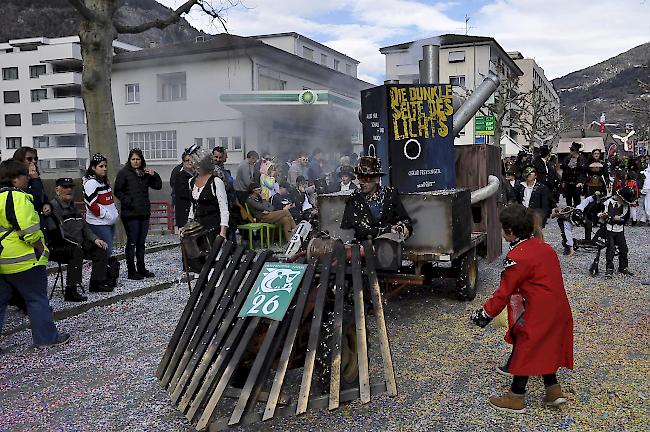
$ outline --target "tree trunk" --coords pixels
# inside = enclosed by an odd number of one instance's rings
[[[107,158],[109,169],[108,173],[109,179],[113,181],[120,166],[119,155],[111,88],[111,76],[113,51],[112,42],[118,36],[112,23],[112,17],[118,5],[112,0],[86,0],[85,5],[94,14],[96,19],[91,20],[81,17],[79,37],[84,65],[82,79],[82,95],[85,107],[87,123],[89,150],[90,156],[95,153],[101,153]]]

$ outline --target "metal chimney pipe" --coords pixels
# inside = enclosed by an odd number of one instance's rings
[[[464,127],[472,118],[481,107],[496,90],[500,84],[499,77],[491,70],[488,75],[484,80],[474,91],[461,106],[458,111],[453,114],[453,135],[457,136]]]
[[[420,83],[425,84],[432,84],[439,83],[439,54],[440,46],[432,44],[422,45],[423,53],[423,59],[420,65]]]

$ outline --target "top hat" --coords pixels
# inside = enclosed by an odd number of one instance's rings
[[[370,156],[363,156],[359,158],[357,166],[354,169],[354,174],[362,176],[382,176],[386,174],[382,171],[380,162],[378,158]]]
[[[355,179],[356,177],[354,174],[354,169],[350,166],[346,165],[342,166],[337,174],[340,179],[343,175],[348,175],[351,179]]]
[[[621,188],[616,191],[616,194],[621,198],[628,204],[632,204],[637,198],[636,194],[633,188],[632,188],[628,186]]]
[[[55,183],[56,186],[74,186],[74,182],[72,178],[58,178]]]
[[[572,142],[569,150],[571,151],[575,151],[579,152],[583,145],[582,143],[578,142]]]
[[[522,176],[524,179],[533,172],[536,173],[536,171],[535,167],[531,165],[528,165],[524,167],[522,171]]]

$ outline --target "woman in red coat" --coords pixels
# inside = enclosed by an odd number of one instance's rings
[[[508,372],[513,375],[512,389],[501,397],[493,396],[489,399],[491,405],[498,409],[513,412],[524,412],[524,395],[529,376],[542,376],[546,387],[545,404],[556,406],[567,402],[557,381],[556,372],[561,367],[573,369],[573,327],[571,310],[565,290],[558,256],[551,246],[533,236],[534,226],[534,213],[520,205],[512,205],[505,208],[500,215],[504,239],[512,245],[506,257],[499,287],[482,307],[470,317],[477,325],[484,327],[507,306],[510,330],[506,333],[506,341],[513,344],[513,350],[506,367]]]

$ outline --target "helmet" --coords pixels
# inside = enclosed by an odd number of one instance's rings
[[[199,144],[194,144],[186,149],[185,148],[185,153],[189,155],[195,168],[200,168],[208,172],[214,171],[214,165],[212,153],[209,149],[203,147]]]
[[[570,217],[572,223],[577,226],[582,226],[584,223],[584,214],[582,210],[578,209],[574,209]]]

